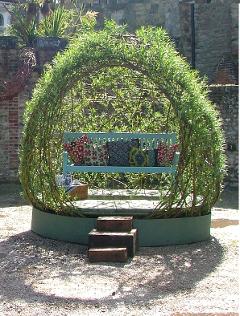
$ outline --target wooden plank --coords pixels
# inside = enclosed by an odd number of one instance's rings
[[[134,256],[136,252],[138,247],[137,242],[137,229],[132,229],[129,233],[121,232],[99,232],[95,229],[93,229],[88,235],[89,241],[88,246],[89,244],[89,248],[94,248],[121,247],[125,247],[127,248],[128,256],[132,257]]]
[[[127,216],[114,216],[108,217],[110,216],[106,217],[98,217],[97,220],[96,227],[98,231],[102,231],[119,232],[127,232],[131,231],[132,227],[132,225],[133,217],[131,216],[125,217]]]
[[[126,247],[122,248],[117,248],[114,247],[110,248],[91,248],[88,250],[88,254],[89,262],[126,262],[128,259],[127,253],[127,249]]]

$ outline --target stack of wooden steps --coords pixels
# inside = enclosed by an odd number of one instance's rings
[[[129,257],[133,257],[137,251],[138,245],[137,229],[132,229],[133,216],[122,216],[120,217],[114,216],[112,217],[98,217],[97,220],[96,229],[94,229],[88,234],[89,240],[89,245],[88,256],[90,262],[126,262]]]

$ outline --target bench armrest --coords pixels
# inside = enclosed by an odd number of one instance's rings
[[[181,152],[175,152],[174,156],[173,161],[172,160],[173,165],[177,165],[179,161],[180,153]]]
[[[64,151],[63,154],[63,173],[64,175],[67,174],[67,170],[68,160],[68,155],[67,151]]]

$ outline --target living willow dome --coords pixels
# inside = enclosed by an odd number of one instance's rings
[[[99,31],[88,30],[77,39],[73,40],[68,49],[57,55],[52,64],[48,67],[36,86],[32,98],[26,107],[24,132],[21,149],[20,177],[25,194],[33,206],[43,211],[71,215],[85,216],[83,212],[71,201],[66,193],[56,185],[55,176],[62,172],[63,131],[118,131],[141,132],[176,132],[178,136],[180,155],[177,174],[173,177],[165,174],[154,175],[88,174],[78,174],[77,177],[88,182],[93,187],[105,187],[150,188],[159,189],[159,205],[153,212],[152,216],[157,218],[205,215],[211,209],[219,195],[224,174],[225,159],[223,149],[224,142],[219,115],[215,107],[207,98],[208,91],[206,85],[176,51],[164,30],[159,28],[142,28],[133,36],[126,33],[124,29],[108,22],[103,30]]]

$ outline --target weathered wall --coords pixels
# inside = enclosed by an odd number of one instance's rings
[[[127,24],[130,31],[135,31],[139,26],[146,25],[161,26],[165,28],[171,37],[175,42],[178,50],[192,63],[192,50],[194,50],[195,61],[195,65],[202,75],[207,75],[210,83],[237,83],[237,70],[238,39],[238,8],[239,0],[136,0],[79,0],[80,4],[84,4],[86,10],[90,9],[99,12],[98,17],[98,25],[102,26],[105,18],[112,19],[121,24]],[[221,74],[215,75],[221,62]],[[194,6],[194,18],[191,15],[191,6]],[[191,37],[195,31],[195,40]],[[192,24],[192,19],[194,19],[194,26]]]
[[[168,30],[171,37],[178,43],[180,38],[179,8],[179,0],[93,0],[81,0],[77,2],[82,5],[83,3],[86,10],[93,10],[98,12],[98,24],[101,28],[104,22],[104,18],[115,20],[118,24],[127,24],[129,31],[133,32],[134,31],[141,26],[146,25],[161,26]]]
[[[224,83],[236,83],[237,79],[237,66],[238,58],[237,54],[238,40],[238,0],[229,0],[225,1],[217,0],[213,0],[209,1],[205,0],[196,0],[194,4],[186,1],[182,1],[179,6],[181,38],[181,46],[184,57],[185,55],[191,64],[192,62],[192,47],[195,46],[195,67],[199,70],[201,75],[207,75],[209,82]],[[194,7],[194,19],[195,41],[192,35],[192,26],[191,7]],[[221,75],[215,77],[220,63],[225,64],[221,66]]]
[[[222,1],[212,1],[211,3],[195,5],[196,33],[196,68],[198,68],[201,74],[205,74],[209,77],[210,81],[213,79],[212,75],[213,75],[218,63],[223,55],[231,53],[231,39],[232,41],[231,32],[231,8],[229,5],[228,1],[220,2]]]
[[[51,61],[56,52],[62,49],[66,46],[66,41],[55,39],[57,40],[45,41],[38,40],[35,45],[37,65],[28,81],[28,84],[23,91],[11,100],[0,101],[0,181],[11,181],[17,179],[19,160],[18,156],[21,134],[23,126],[23,115],[25,103],[31,96],[32,90],[39,76],[45,63]],[[20,65],[19,63],[20,59],[19,57],[20,51],[13,38],[4,37],[0,38],[0,94],[3,90],[1,85],[5,81],[11,80],[15,75]]]
[[[11,101],[2,102],[0,106],[0,178],[4,179],[5,177],[9,177],[10,180],[16,177],[16,173],[18,166],[18,156],[17,158],[18,153],[19,135],[19,115],[18,98],[15,98]]]
[[[233,53],[236,57],[238,54],[238,43],[239,43],[238,39],[238,35],[239,17],[239,1],[233,1],[235,2],[231,3],[231,41],[232,55]]]
[[[212,101],[216,104],[219,111],[223,120],[223,128],[225,136],[226,143],[226,147],[227,163],[228,173],[225,179],[225,184],[234,187],[238,187],[238,169],[239,145],[238,138],[239,140],[238,127],[238,106],[238,86],[232,85],[227,85],[223,86],[210,86],[210,91],[209,96]]]
[[[19,114],[18,97],[17,97],[10,101],[4,101],[0,103],[0,178],[7,174],[11,177],[15,177],[16,173],[12,170],[17,170],[18,164],[18,157],[19,129]],[[19,53],[16,47],[16,41],[12,40],[5,40],[1,38],[0,43],[0,79],[4,80],[8,80],[16,73],[18,66],[18,57]],[[1,92],[1,85],[0,90]]]

